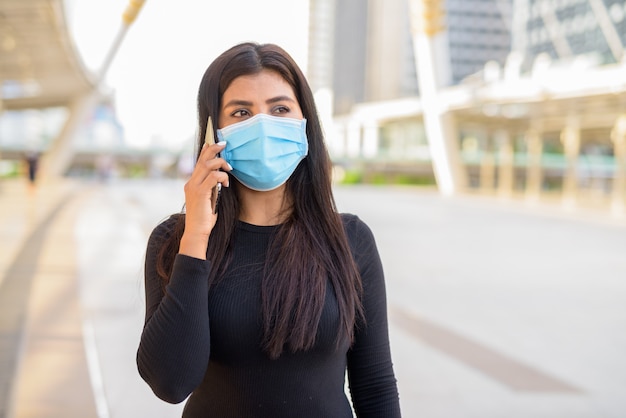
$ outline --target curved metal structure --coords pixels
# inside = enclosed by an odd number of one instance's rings
[[[9,110],[58,106],[67,106],[75,99],[94,89],[96,85],[96,78],[84,65],[71,37],[66,24],[63,0],[0,0],[0,90],[2,109]]]

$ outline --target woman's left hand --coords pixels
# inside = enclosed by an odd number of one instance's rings
[[[217,215],[211,203],[217,184],[220,183],[226,187],[230,186],[227,172],[231,170],[230,166],[224,159],[215,157],[225,148],[225,141],[209,146],[205,145],[201,152],[191,177],[184,186],[186,211],[185,226],[179,249],[179,253],[202,259],[206,258],[206,252],[209,236],[217,220]]]

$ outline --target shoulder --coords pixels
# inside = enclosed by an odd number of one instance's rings
[[[174,214],[159,223],[152,231],[150,235],[149,242],[152,245],[159,245],[168,240],[176,231],[178,223],[184,221],[184,214],[177,213],[179,214]]]
[[[371,308],[372,301],[377,300],[380,296],[385,294],[384,274],[382,264],[377,245],[373,232],[367,224],[357,216],[352,214],[340,214],[346,233],[349,247],[360,275],[363,287],[363,291],[365,296],[364,303],[369,316],[373,315]]]
[[[341,213],[340,215],[348,241],[350,247],[355,256],[369,251],[376,245],[373,233],[369,226],[361,219],[356,215],[348,213]]]
[[[365,229],[369,229],[369,228],[364,221],[360,219],[357,215],[349,213],[340,213],[341,220],[347,233],[358,233],[359,230]]]
[[[360,218],[357,215],[349,213],[341,213],[340,216],[345,230],[349,237],[353,236],[357,236],[363,234],[372,234],[372,232],[368,225]]]

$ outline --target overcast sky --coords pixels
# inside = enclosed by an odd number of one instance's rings
[[[108,73],[107,84],[115,90],[118,116],[125,129],[128,144],[148,147],[155,139],[176,147],[194,135],[196,126],[195,100],[200,79],[207,66],[218,54],[238,42],[247,41],[271,42],[279,44],[290,53],[306,73],[308,24],[308,0],[250,0],[228,1],[170,0],[146,0],[138,17],[127,33]],[[75,34],[76,44],[87,66],[95,71],[100,67],[121,26],[121,16],[129,0],[66,0],[70,30]]]

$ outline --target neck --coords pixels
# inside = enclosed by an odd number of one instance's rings
[[[274,190],[263,192],[252,190],[242,185],[239,185],[239,196],[241,207],[239,219],[244,222],[255,225],[262,226],[266,226],[277,225],[285,222],[290,213],[290,203],[285,194],[286,189],[285,184]]]

